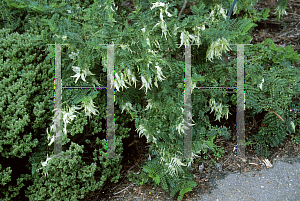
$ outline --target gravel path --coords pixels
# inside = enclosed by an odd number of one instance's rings
[[[202,200],[225,201],[229,200],[248,201],[286,201],[284,200],[293,201],[300,201],[300,157],[294,158],[284,157],[273,160],[273,167],[259,171],[254,171],[242,173],[233,173],[225,175],[221,173],[216,177],[211,178],[209,194],[202,194],[198,200]]]

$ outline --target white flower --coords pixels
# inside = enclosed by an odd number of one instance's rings
[[[76,79],[75,83],[77,83],[78,80],[81,75],[82,80],[85,82],[85,77],[88,75],[94,75],[96,74],[92,74],[87,68],[84,70],[83,69],[83,73],[80,73],[81,69],[79,68],[80,67],[72,66],[74,72],[76,72],[76,75],[72,76],[69,77],[76,77]]]
[[[117,72],[115,75],[116,79],[115,80],[115,86],[118,92],[119,90],[120,85],[122,88],[123,91],[123,87],[128,88],[125,84],[124,80],[124,76],[122,72],[121,75],[121,79],[118,74]]]
[[[71,10],[67,10],[68,13],[71,13]]]
[[[120,113],[123,113],[124,109],[125,109],[130,112],[130,110],[133,110],[132,105],[130,102],[127,102],[124,107],[124,104],[122,107],[122,112]]]
[[[136,87],[136,80],[137,82],[135,75],[132,75],[132,80],[135,84],[135,89]]]
[[[188,33],[190,32],[186,31],[184,31],[182,32],[180,37],[181,41],[180,47],[183,45],[181,44],[185,44],[185,45],[189,43],[189,38],[191,38],[193,43],[194,40],[195,42],[195,37],[192,35]]]
[[[145,85],[146,90],[146,94],[147,92],[148,87],[150,90],[151,86],[151,77],[149,77],[148,81],[146,80],[144,76],[141,77],[142,81],[142,87],[140,89],[144,87]]]
[[[89,118],[91,117],[90,113],[93,113],[95,115],[97,114],[95,113],[99,111],[93,108],[95,107],[96,109],[97,107],[94,106],[93,101],[92,99],[85,99],[83,102],[82,107],[83,105],[86,115],[84,116],[89,116]]]
[[[225,108],[223,113],[223,106],[221,102],[218,106],[215,101],[216,100],[210,99],[209,103],[211,108],[211,112],[209,113],[211,113],[215,110],[216,120],[220,121],[221,116],[225,116],[226,114],[226,119],[228,119],[228,116],[229,110],[226,105],[225,107],[224,105]]]
[[[165,13],[166,13],[168,17],[172,17],[172,13],[171,15],[167,10],[166,8]]]
[[[71,52],[71,54],[69,54],[69,58],[73,59],[74,60],[76,55],[77,57],[79,54],[79,50],[77,48],[77,53]]]
[[[168,164],[168,170],[171,174],[175,175],[175,174],[177,175],[178,174],[178,170],[179,170],[183,171],[182,170],[181,166],[187,166],[183,163],[182,163],[180,159],[176,157],[172,157],[170,163],[166,163],[167,166]]]
[[[162,21],[160,24],[161,24],[162,34],[163,36],[164,34],[167,41],[166,35],[167,27],[166,23],[162,20]],[[161,19],[162,19],[162,15],[161,14]]]
[[[293,122],[291,120],[291,125],[295,133],[295,126]]]
[[[226,10],[225,10],[219,5],[217,5],[217,9],[218,9],[220,14],[222,14],[223,18],[226,19]]]
[[[160,8],[160,16],[161,22],[157,23],[153,28],[154,29],[157,25],[161,25],[162,33],[163,36],[164,34],[167,41],[166,34],[167,30],[167,26],[164,20],[163,19],[163,13],[164,11],[166,13],[168,17],[172,17],[172,15],[168,12],[167,11],[168,4],[166,4],[160,2],[155,2],[157,3],[152,3],[153,5],[150,9],[152,10],[153,8],[160,7],[164,7],[166,5],[166,9],[165,7],[163,12],[163,10],[164,9]]]
[[[152,135],[153,141],[153,143],[157,144],[155,143],[157,143],[157,139],[153,136]]]
[[[47,145],[49,146],[54,142],[55,136],[52,136],[49,144]],[[48,139],[49,141],[49,138]]]
[[[149,98],[148,103],[145,109],[146,110],[151,109],[153,105],[152,103],[152,99],[150,99]]]
[[[150,46],[150,41],[148,37],[146,39],[148,45]]]
[[[50,139],[50,143],[47,145],[49,146],[54,142],[55,138],[55,136],[50,135],[48,132],[48,128],[46,129],[48,142]],[[53,125],[51,126],[50,127],[50,131],[53,130],[54,125]]]
[[[155,2],[157,3],[151,3],[154,5],[150,8],[151,10],[157,7],[164,7],[165,4],[160,2]]]
[[[47,153],[47,158],[45,162],[41,162],[42,166],[45,167],[46,166],[48,161],[52,159],[53,158],[49,158]]]
[[[184,133],[184,120],[182,120],[182,122],[177,125],[176,128],[177,129],[179,134],[182,135],[180,134]]]
[[[159,66],[155,66],[157,70],[157,74],[159,75],[157,75],[159,80],[161,81],[164,79],[160,76],[162,76],[166,78],[162,73],[161,68]]]
[[[284,10],[284,6],[283,8],[279,6],[277,6],[276,9],[275,14],[278,15],[279,19],[281,16],[282,15],[287,15],[287,13],[285,9]]]
[[[187,44],[188,42],[188,37],[185,35],[184,30],[181,34],[180,39],[181,39],[181,43],[179,47],[183,46],[181,45],[183,44]]]
[[[262,83],[264,83],[264,79],[263,77],[262,82],[260,85],[259,83],[259,87],[262,91]]]
[[[141,137],[141,134],[144,134],[144,136],[147,131],[143,125],[139,125],[139,127],[134,131],[137,131],[139,133],[139,137]],[[148,137],[150,136],[146,136],[147,140],[148,143]]]
[[[207,59],[211,61],[214,56],[218,56],[221,60],[221,52],[223,51],[227,51],[230,49],[228,41],[224,38],[220,39],[220,37],[218,40],[212,43],[211,44],[207,51],[206,56],[206,61]],[[229,49],[228,48],[229,46]]]
[[[82,109],[79,107],[77,107],[73,105],[70,109],[69,107],[69,112],[67,113],[64,109],[63,112],[64,130],[64,133],[67,134],[67,130],[66,128],[68,123],[70,123],[69,119],[70,120],[72,121],[76,116],[77,115],[73,115],[74,112],[79,113],[74,110],[77,109]]]

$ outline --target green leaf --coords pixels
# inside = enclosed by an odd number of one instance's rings
[[[204,82],[205,80],[205,76],[198,75],[194,75],[192,78],[192,81],[197,82]]]

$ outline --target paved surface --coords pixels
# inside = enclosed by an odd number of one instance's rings
[[[253,171],[240,174],[241,173],[230,173],[225,175],[221,173],[218,177],[210,180],[210,188],[211,194],[203,194],[198,197],[202,198],[196,200],[223,201],[229,200],[232,201],[238,200],[239,201],[286,201],[284,200],[293,201],[300,201],[300,157],[296,157],[290,158],[286,156],[282,158],[277,158],[273,160],[273,167],[268,169],[266,168],[260,171]]]

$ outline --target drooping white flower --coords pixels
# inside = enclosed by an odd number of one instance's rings
[[[46,166],[48,161],[52,159],[50,156],[49,158],[47,153],[47,158],[45,162],[41,162],[42,166],[45,167]],[[48,172],[46,171],[44,172],[43,172],[46,177],[48,177]],[[40,169],[40,168],[39,167],[39,169]],[[37,168],[37,170],[38,170],[38,169]]]
[[[259,87],[262,91],[262,85],[264,82],[264,77],[262,80],[262,83],[259,84]]]
[[[189,39],[192,39],[192,43],[191,41],[192,44],[196,39],[193,35],[189,34],[189,33],[188,31],[184,31],[181,33],[180,40],[181,38],[181,43],[179,47],[180,47],[184,44],[187,45],[185,44],[189,44]],[[197,43],[199,42],[199,39],[197,39]]]
[[[184,44],[188,44],[189,40],[188,42],[188,36],[185,34],[184,30],[181,34],[180,39],[181,39],[181,43],[179,47],[180,47]]]
[[[115,75],[116,80],[115,78],[115,86],[117,91],[119,91],[119,87],[121,86],[123,91],[123,87],[128,88],[125,83],[124,80],[125,80],[124,77],[123,73],[121,73],[121,79],[118,74],[117,72]]]
[[[97,114],[95,113],[99,111],[98,110],[94,109],[98,107],[94,106],[93,101],[92,99],[87,98],[82,101],[82,105],[84,108],[85,114],[86,112],[85,116],[89,116],[89,120],[91,116],[90,113],[91,113],[95,115]]]
[[[50,135],[48,132],[48,128],[46,129],[48,142],[50,139],[50,143],[49,141],[48,145],[49,146],[54,142],[55,138],[55,136],[54,135]],[[53,125],[51,126],[50,127],[50,131],[53,130],[54,125]]]
[[[206,30],[205,29],[205,25],[203,24],[201,28],[202,31]]]
[[[151,3],[154,5],[150,8],[151,10],[157,7],[164,7],[165,5],[165,3],[157,2],[155,3]]]
[[[150,41],[148,37],[146,39],[148,45],[150,46]]]
[[[155,66],[157,70],[157,74],[159,74],[157,76],[160,81],[164,80],[163,79],[162,76],[166,78],[162,73],[161,68],[159,66]]]
[[[125,108],[129,113],[130,111],[131,110],[135,110],[132,108],[132,104],[130,102],[126,102],[128,103],[124,103],[126,104],[122,106],[122,110],[121,112],[122,114]]]
[[[140,89],[144,87],[145,85],[146,90],[146,94],[147,92],[148,87],[150,90],[151,86],[152,83],[151,82],[151,78],[150,76],[148,80],[146,80],[144,76],[141,76],[142,82],[142,87]]]
[[[145,109],[145,110],[152,109],[153,106],[154,108],[155,104],[151,103],[153,102],[152,99],[150,99],[147,101],[148,103]]]
[[[281,18],[281,15],[287,15],[287,13],[284,7],[283,7],[279,5],[276,7],[276,9],[275,14],[278,15],[279,18]]]
[[[216,100],[210,99],[209,103],[211,108],[211,112],[210,112],[211,114],[214,110],[215,111],[215,115],[218,115],[216,116],[216,120],[218,120],[219,122],[221,117],[226,115],[226,119],[228,119],[228,116],[229,110],[226,105],[224,106],[223,106],[221,102],[218,106],[215,101]],[[224,107],[224,112],[223,113],[223,109]]]
[[[211,61],[213,60],[211,59],[215,56],[219,57],[221,60],[221,52],[224,51],[229,51],[229,49],[231,49],[227,40],[224,38],[220,39],[220,38],[216,41],[211,43],[207,51],[206,56],[206,61],[207,59]]]
[[[172,17],[172,16],[168,11],[167,13],[168,4],[163,3],[159,2],[155,2],[157,3],[151,3],[154,5],[150,8],[151,10],[157,7],[163,7],[161,8],[160,9],[160,16],[161,22],[157,23],[153,28],[153,30],[156,26],[160,25],[162,30],[162,35],[165,35],[165,39],[167,40],[166,35],[167,29],[167,25],[164,20],[163,18],[163,14],[164,12],[166,13],[168,17]]]
[[[178,170],[179,170],[183,171],[182,170],[181,166],[187,166],[183,163],[182,163],[180,159],[176,157],[172,157],[170,163],[166,163],[166,164],[168,167],[168,171],[173,175],[178,174]]]
[[[135,84],[135,88],[136,86],[136,80],[137,82],[135,75],[133,73],[132,78],[132,80]]]
[[[181,120],[183,121],[179,123],[176,127],[177,130],[180,135],[183,133],[184,133],[184,120]]]
[[[63,113],[64,129],[64,133],[67,134],[67,129],[66,129],[68,122],[69,124],[71,120],[72,121],[76,116],[77,115],[73,115],[74,112],[79,113],[74,110],[78,109],[82,109],[79,107],[77,107],[73,105],[70,109],[69,107],[69,112],[67,112],[64,110],[62,111]]]
[[[49,158],[47,153],[47,158],[45,162],[41,162],[42,166],[46,166],[48,161],[51,160],[50,156]]]
[[[143,125],[139,125],[139,127],[134,131],[137,131],[139,133],[139,137],[141,137],[141,134],[144,134],[144,136],[147,131]],[[148,136],[146,136],[147,140],[148,142]]]
[[[216,9],[217,7],[217,11],[218,10],[220,11],[218,13],[222,15],[225,20],[227,16],[226,17],[226,12],[227,12],[225,8],[225,10],[220,6],[222,5],[217,5]]]
[[[81,72],[80,74],[81,70],[79,67],[73,66],[72,65],[73,70],[76,74],[73,76],[69,76],[72,77],[76,77],[75,83],[77,83],[78,80],[81,75],[82,80],[85,82],[86,82],[85,77],[88,75],[96,75],[92,73],[87,68],[84,70],[83,70],[82,74]]]
[[[137,82],[135,75],[131,73],[130,69],[128,68],[126,72],[125,70],[125,74],[126,80],[125,80],[130,86],[131,84],[131,80],[135,85],[136,88],[136,80]]]
[[[292,127],[294,132],[295,132],[295,126],[293,122],[291,121],[290,123]]]

